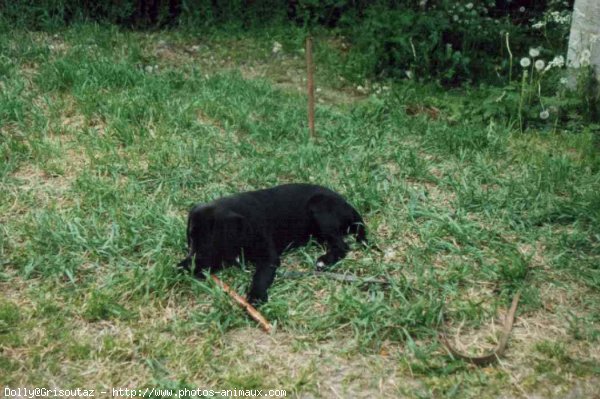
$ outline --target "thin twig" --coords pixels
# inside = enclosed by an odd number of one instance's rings
[[[214,275],[211,275],[212,280],[220,287],[233,299],[242,307],[246,310],[251,317],[258,322],[265,332],[270,333],[272,329],[272,326],[266,318],[255,308],[249,303],[243,297],[238,294],[230,287]]]

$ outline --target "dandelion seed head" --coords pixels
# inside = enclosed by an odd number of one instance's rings
[[[549,118],[549,114],[550,115],[548,110],[542,110],[539,115],[540,119],[545,120]]]
[[[591,53],[589,49],[584,49],[581,53],[579,60],[581,66],[585,67],[590,65]]]
[[[531,60],[527,57],[523,57],[520,61],[520,65],[524,68],[526,68],[530,66],[531,64]]]
[[[535,48],[530,48],[529,51],[529,55],[533,58],[534,58],[540,55],[540,53],[539,49]]]
[[[540,71],[544,69],[545,65],[545,62],[541,59],[535,61],[534,65],[536,69],[536,70]]]
[[[591,56],[591,51],[588,49],[584,49],[581,54],[581,58],[588,58],[588,60]]]

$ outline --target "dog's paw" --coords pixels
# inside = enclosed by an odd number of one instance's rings
[[[315,265],[317,270],[317,271],[321,271],[325,270],[326,266],[327,266],[325,262],[321,260],[318,260]]]
[[[330,266],[335,263],[335,259],[331,254],[327,253],[318,258],[315,264],[317,271],[322,271],[326,269]]]
[[[177,268],[180,270],[182,270],[188,272],[190,271],[191,262],[191,258],[187,257],[189,258],[186,258],[177,264]]]
[[[258,295],[248,294],[247,298],[247,302],[251,305],[255,307],[257,307],[267,302],[268,300],[268,296],[266,293],[263,295]]]

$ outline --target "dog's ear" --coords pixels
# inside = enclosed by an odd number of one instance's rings
[[[206,234],[213,230],[215,221],[215,210],[213,206],[203,204],[199,204],[194,207],[189,213],[188,220],[188,237],[194,233],[199,234]]]

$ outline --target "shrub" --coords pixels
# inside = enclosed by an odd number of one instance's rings
[[[568,31],[564,24],[558,29],[550,11],[557,12],[562,16],[567,7],[563,2],[548,8],[548,14],[536,12],[533,8],[523,24],[523,17],[517,18],[498,1],[449,1],[445,0],[423,1],[405,1],[394,7],[380,4],[368,8],[359,23],[354,20],[346,20],[344,27],[352,44],[352,49],[347,60],[346,71],[350,78],[357,78],[362,74],[398,77],[434,78],[447,85],[475,82],[504,83],[503,79],[509,75],[508,49],[506,45],[506,38],[508,34],[513,51],[526,51],[533,41],[539,42],[541,37],[546,39],[544,44],[552,49],[557,46],[564,49],[564,39]],[[550,29],[534,29],[531,24],[541,18]]]

